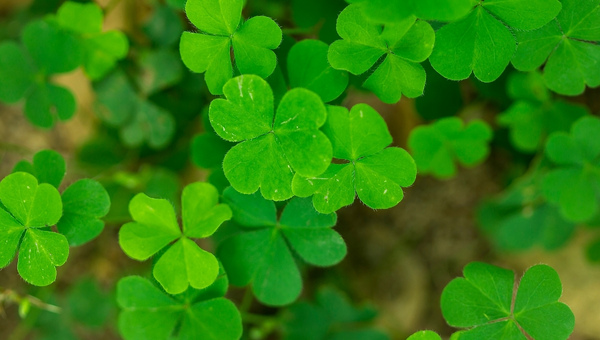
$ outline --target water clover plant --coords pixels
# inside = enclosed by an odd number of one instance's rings
[[[440,302],[443,315],[449,325],[459,328],[469,328],[452,334],[452,339],[528,340],[526,334],[535,339],[566,340],[574,330],[574,317],[569,307],[558,300],[562,294],[562,286],[556,271],[547,265],[537,265],[528,269],[522,277],[514,295],[515,287],[514,272],[484,263],[474,262],[467,265],[463,270],[464,278],[455,278],[444,288]]]
[[[180,48],[182,60],[189,69],[198,73],[205,73],[205,79],[210,92],[215,95],[224,93],[223,86],[234,74],[230,50],[233,49],[236,70],[235,74],[255,74],[264,78],[270,75],[275,69],[277,62],[275,54],[272,50],[280,45],[282,38],[282,32],[278,25],[270,18],[263,16],[254,17],[245,21],[241,20],[242,9],[244,4],[244,0],[189,0],[186,4],[186,14],[190,20],[202,33],[184,32],[181,37]]]
[[[372,91],[385,103],[394,103],[399,101],[402,94],[410,98],[418,97],[423,94],[426,75],[423,67],[419,64],[428,58],[431,53],[434,44],[435,34],[431,26],[425,21],[417,20],[412,16],[400,22],[386,25],[382,31],[365,17],[359,6],[349,5],[338,17],[336,29],[342,40],[338,40],[332,43],[329,49],[328,56],[329,62],[333,68],[345,70],[357,75],[364,73],[373,67],[381,57],[385,55],[385,59],[378,65],[364,83],[364,87]]]
[[[267,305],[279,306],[291,303],[299,296],[302,288],[302,281],[299,269],[294,259],[294,254],[309,264],[319,266],[332,266],[341,261],[346,254],[346,246],[340,235],[332,229],[338,219],[335,214],[320,214],[314,209],[310,200],[295,198],[289,201],[278,219],[275,203],[264,199],[260,194],[246,195],[239,193],[232,188],[227,188],[224,192],[224,200],[231,206],[234,220],[241,226],[239,231],[227,238],[219,245],[217,253],[232,283],[237,286],[252,285],[252,291],[258,300]]]
[[[333,157],[341,161],[332,163],[324,173],[317,176],[304,176],[299,173],[295,174],[292,187],[295,195],[301,197],[311,197],[316,210],[322,213],[330,213],[353,203],[357,194],[364,204],[375,209],[384,209],[392,207],[399,203],[404,196],[402,188],[412,185],[416,178],[416,165],[411,156],[403,149],[395,147],[388,147],[392,142],[392,138],[382,117],[372,108],[365,104],[356,104],[349,112],[345,107],[329,106],[327,121],[323,129],[333,144]]]
[[[285,94],[275,112],[273,100],[273,93],[268,83],[260,77],[253,75],[244,75],[229,80],[223,89],[226,99],[216,99],[211,102],[209,114],[211,123],[216,133],[225,140],[232,142],[240,142],[229,150],[223,161],[223,170],[232,187],[243,194],[251,194],[259,189],[265,198],[278,201],[289,199],[293,196],[291,185],[294,172],[306,176],[315,176],[324,172],[332,160],[332,149],[330,141],[319,129],[326,121],[327,114],[326,109],[319,96],[308,90],[301,88],[292,89]]]
[[[227,204],[218,204],[218,192],[213,186],[207,183],[198,182],[189,185],[184,188],[181,201],[183,226],[183,232],[179,227],[172,204],[168,200],[151,198],[141,192],[130,201],[129,210],[134,221],[123,225],[119,232],[119,243],[126,254],[135,259],[143,261],[163,250],[158,257],[153,269],[153,274],[156,279],[169,294],[181,294],[190,286],[197,289],[206,288],[216,280],[219,270],[218,260],[212,254],[200,248],[192,239],[205,238],[213,234],[222,223],[231,218],[231,211]]]

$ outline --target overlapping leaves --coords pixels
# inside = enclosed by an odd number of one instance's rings
[[[436,43],[430,58],[431,64],[436,71],[445,77],[454,80],[460,80],[468,78],[472,72],[480,80],[484,82],[490,82],[495,80],[500,76],[511,60],[516,51],[516,41],[511,29],[525,31],[532,30],[542,27],[555,18],[561,9],[561,3],[557,0],[516,0],[512,1],[494,0],[487,0],[476,3],[470,2],[475,5],[467,16],[457,21],[445,25],[436,32]]]
[[[356,194],[366,206],[376,209],[384,209],[392,207],[399,203],[404,196],[402,188],[412,185],[416,178],[416,165],[411,156],[403,149],[389,146],[392,140],[385,122],[375,110],[366,104],[357,104],[349,111],[343,107],[329,106],[327,122],[323,129],[332,142],[334,158],[346,161],[345,163],[333,163],[324,173],[317,176],[304,176],[299,173],[294,176],[293,185],[294,194],[301,197],[311,196],[316,210],[322,213],[330,213],[353,203]]]
[[[192,71],[205,74],[205,80],[211,94],[223,94],[223,86],[234,74],[231,56],[232,49],[237,71],[242,74],[255,74],[264,78],[268,77],[276,67],[277,62],[275,54],[272,50],[280,45],[282,38],[282,33],[279,27],[272,19],[262,16],[253,17],[245,21],[241,20],[242,9],[244,4],[244,0],[189,0],[186,4],[186,14],[190,20],[202,33],[184,32],[181,37],[180,48],[181,57],[186,66]]]
[[[174,339],[190,340],[195,339],[220,340],[238,340],[242,334],[242,323],[240,315],[235,305],[229,300],[224,297],[228,287],[227,277],[221,272],[218,279],[210,286],[202,290],[189,289],[179,295],[169,296],[149,281],[139,276],[129,276],[120,280],[117,286],[117,301],[122,310],[119,316],[118,325],[121,333],[126,340],[153,340]]]
[[[489,153],[488,143],[492,137],[492,132],[488,125],[482,121],[474,121],[464,126],[462,120],[456,117],[448,117],[427,126],[420,126],[412,130],[408,143],[420,173],[429,173],[440,178],[452,177],[456,172],[455,161],[465,166],[473,166],[483,161]]]
[[[288,91],[282,99],[275,113],[273,101],[273,92],[266,81],[255,75],[244,75],[229,80],[223,89],[227,99],[216,99],[211,102],[209,115],[212,126],[218,135],[227,141],[240,142],[228,151],[223,162],[223,168],[225,175],[233,187],[238,191],[245,194],[255,193],[260,187],[262,195],[267,199],[279,201],[287,199],[293,196],[291,185],[294,172],[308,177],[322,174],[330,163],[332,156],[331,143],[319,128],[325,123],[327,115],[325,107],[318,95],[306,89],[298,88]]]
[[[598,205],[600,194],[600,143],[597,137],[600,133],[600,118],[588,116],[580,119],[572,126],[570,133],[560,132],[553,133],[548,139],[545,152],[547,156],[557,167],[546,175],[543,184],[544,195],[549,202],[558,206],[562,215],[568,220],[575,222],[589,221],[598,211]]]
[[[428,58],[431,53],[436,35],[430,25],[425,21],[417,20],[412,15],[399,22],[387,25],[381,30],[378,25],[368,21],[358,5],[350,5],[340,13],[337,22],[337,30],[342,40],[337,40],[331,44],[328,54],[328,59],[333,68],[349,71],[354,74],[362,74],[370,69],[384,56],[383,61],[375,67],[372,73],[362,85],[373,92],[385,103],[394,103],[400,100],[402,94],[410,98],[418,97],[423,93],[426,75],[423,67],[419,64]]]
[[[179,227],[173,207],[166,199],[153,199],[142,193],[135,196],[129,204],[130,213],[134,221],[123,225],[119,232],[119,243],[126,254],[134,259],[143,261],[164,249],[154,265],[153,274],[156,279],[169,294],[178,294],[184,292],[190,286],[197,289],[204,289],[213,283],[217,277],[219,270],[217,259],[210,253],[200,248],[192,239],[205,238],[213,234],[222,223],[231,218],[231,210],[227,205],[218,203],[218,191],[211,185],[206,183],[198,182],[185,187],[182,194],[182,209],[183,231]]]
[[[543,73],[544,81],[551,90],[564,95],[577,95],[583,93],[586,86],[593,87],[600,86],[600,46],[596,43],[600,41],[600,30],[597,24],[600,20],[600,0],[562,0],[562,10],[555,19],[537,30],[526,32],[516,32],[518,43],[518,48],[512,62],[518,70],[528,71],[533,70],[545,64]]]
[[[524,340],[528,338],[523,332],[535,339],[566,340],[574,329],[574,316],[568,306],[558,301],[562,293],[562,286],[556,271],[547,265],[537,265],[528,269],[521,279],[513,302],[514,272],[485,263],[473,262],[464,267],[464,278],[453,279],[444,289],[440,302],[443,315],[449,325],[459,328],[469,328],[453,334],[452,339]]]
[[[251,284],[254,295],[264,304],[278,306],[292,303],[299,295],[302,288],[301,274],[294,259],[296,255],[309,264],[320,266],[331,266],[342,260],[346,254],[346,246],[340,235],[332,229],[336,222],[336,214],[321,214],[314,210],[310,200],[295,198],[287,203],[278,221],[275,203],[262,198],[258,193],[251,195],[240,194],[232,188],[224,190],[224,199],[232,207],[234,220],[241,226],[239,231],[223,241],[218,248],[218,254],[233,285],[240,286]]]

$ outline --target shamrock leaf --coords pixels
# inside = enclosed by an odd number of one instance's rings
[[[189,19],[202,33],[184,32],[181,37],[180,46],[181,57],[185,65],[194,72],[201,73],[206,72],[205,79],[210,92],[215,95],[223,94],[223,87],[233,75],[233,69],[230,51],[232,47],[236,66],[241,74],[254,74],[266,79],[273,71],[277,63],[275,54],[272,50],[280,45],[282,38],[282,33],[279,27],[272,19],[262,16],[254,17],[242,22],[241,15],[244,2],[240,0],[189,0],[186,4],[186,13]]]
[[[354,0],[353,3],[357,3],[371,21],[383,23],[395,23],[406,19],[414,15],[421,19],[441,21],[453,21],[462,17],[468,13],[476,3],[476,0],[379,0]]]
[[[120,280],[117,285],[117,302],[122,310],[119,316],[118,325],[120,332],[126,340],[196,339],[217,340],[236,340],[241,337],[243,329],[240,315],[235,305],[229,300],[224,297],[228,286],[227,277],[221,273],[216,282],[203,290],[188,289],[185,293],[175,296],[167,295],[147,280],[138,276],[129,276]]]
[[[91,240],[99,235],[104,228],[104,222],[100,219],[109,213],[110,205],[110,198],[107,192],[99,182],[91,179],[82,179],[70,185],[62,194],[63,210],[63,215],[57,224],[57,228],[60,233],[66,236],[71,246],[76,246],[81,245]]]
[[[430,173],[439,178],[447,178],[453,176],[456,172],[455,160],[465,166],[473,166],[483,161],[489,153],[488,143],[492,137],[492,132],[488,125],[482,121],[474,121],[463,127],[463,121],[456,117],[448,117],[427,126],[420,126],[412,130],[408,143],[420,173]]]
[[[545,150],[546,156],[559,167],[549,172],[545,177],[542,187],[544,195],[549,202],[559,207],[563,217],[570,221],[581,222],[590,220],[598,211],[598,202],[600,183],[600,144],[597,137],[600,132],[600,119],[588,116],[580,119],[572,126],[570,134],[559,132],[553,133],[548,139]]]
[[[432,331],[418,331],[410,336],[407,340],[441,340],[441,337],[436,333]]]
[[[175,131],[175,121],[171,113],[151,102],[136,92],[125,75],[119,71],[115,71],[94,85],[96,96],[95,111],[103,120],[112,125],[120,128],[120,137],[126,145],[132,147],[139,146],[146,141],[151,148],[157,149],[164,148],[172,138]]]
[[[323,215],[314,210],[309,200],[297,198],[291,200],[285,207],[278,222],[275,203],[264,199],[257,193],[250,195],[241,194],[228,187],[224,192],[224,199],[232,207],[234,220],[242,226],[240,232],[224,240],[219,246],[217,252],[233,285],[240,286],[251,284],[255,297],[264,304],[278,306],[290,303],[298,297],[302,288],[301,275],[295,262],[292,251],[307,263],[318,266],[332,266],[341,261],[346,254],[346,246],[340,235],[330,228],[336,224],[336,214]]]
[[[357,104],[349,111],[342,107],[328,106],[328,118],[324,131],[332,142],[335,158],[349,162],[332,164],[324,174],[310,177],[298,173],[294,176],[293,185],[294,194],[301,197],[313,196],[313,202],[316,210],[322,213],[331,213],[345,206],[352,204],[357,194],[363,203],[374,209],[384,209],[393,207],[403,199],[403,188],[412,185],[416,177],[416,167],[413,159],[404,149],[394,147],[386,148],[392,141],[386,123],[374,109],[365,104]]]
[[[479,262],[472,262],[463,269],[464,278],[455,278],[444,288],[441,298],[442,313],[448,324],[458,328],[470,328],[453,334],[452,339],[499,339],[528,339],[527,334],[534,339],[561,340],[567,339],[574,329],[574,316],[568,306],[558,301],[562,293],[561,282],[555,270],[546,265],[536,265],[527,270],[520,281],[515,297],[513,297],[514,275],[512,271]],[[510,307],[514,298],[514,308]]]
[[[330,163],[332,156],[331,144],[325,134],[318,130],[325,122],[327,114],[325,106],[316,94],[303,88],[293,89],[287,92],[274,113],[273,93],[267,82],[256,75],[243,75],[230,80],[223,89],[226,99],[216,99],[211,102],[209,114],[211,123],[217,134],[224,139],[233,142],[241,142],[230,149],[223,160],[223,169],[226,177],[234,188],[241,193],[248,194],[254,193],[260,188],[262,195],[269,200],[281,201],[292,197],[291,182],[295,172],[305,176],[314,176],[323,173]]]
[[[45,183],[39,184],[36,178],[30,174],[22,172],[18,172],[5,177],[0,183],[0,244],[4,244],[0,250],[0,268],[6,267],[12,260],[18,249],[18,260],[17,269],[22,278],[32,285],[43,286],[49,285],[56,280],[56,266],[61,266],[66,262],[69,251],[68,242],[63,235],[41,229],[56,224],[62,215],[62,205],[59,192],[52,185]]]
[[[102,10],[96,3],[87,3],[83,4],[70,1],[66,1],[58,10],[56,15],[56,19],[59,25],[74,33],[79,40],[83,50],[83,66],[89,78],[95,80],[102,78],[105,75],[114,67],[117,61],[125,57],[127,54],[129,46],[127,38],[122,32],[114,30],[102,32],[102,25],[103,17]]]
[[[17,163],[11,172],[26,172],[35,176],[40,184],[42,183],[46,183],[50,184],[56,188],[58,188],[62,181],[66,173],[66,165],[63,157],[57,152],[53,150],[43,150],[36,153],[33,158],[33,163],[23,160]]]
[[[549,134],[559,131],[568,131],[569,127],[579,118],[590,114],[585,107],[577,105],[561,100],[553,100],[545,86],[541,74],[534,72],[527,74],[518,73],[509,79],[509,86],[515,88],[511,91],[513,99],[518,100],[496,118],[500,126],[507,126],[510,130],[510,139],[514,146],[521,151],[530,152],[536,151],[543,143]],[[513,84],[517,82],[533,82],[537,84]],[[528,85],[536,88],[527,88]],[[532,78],[536,80],[527,80]]]
[[[497,79],[508,65],[516,50],[516,41],[510,29],[519,30],[531,30],[539,28],[551,21],[561,11],[561,3],[557,0],[515,0],[511,1],[497,0],[478,1],[467,16],[444,26],[436,32],[436,43],[430,58],[431,64],[436,71],[445,77],[454,80],[460,80],[468,78],[472,72],[481,82],[491,82]]]
[[[135,196],[129,204],[130,213],[135,222],[124,224],[119,233],[119,242],[124,252],[132,258],[143,261],[162,249],[166,249],[156,261],[153,272],[155,278],[169,294],[178,294],[183,292],[190,286],[199,289],[206,288],[215,281],[218,273],[218,262],[212,254],[202,249],[191,239],[196,238],[206,238],[213,234],[222,223],[231,218],[231,209],[226,205],[218,204],[218,192],[212,185],[199,182],[187,186],[182,192],[182,209],[183,233],[178,225],[173,206],[166,199],[153,199],[142,193]]]
[[[328,45],[318,40],[305,39],[297,43],[290,49],[287,60],[287,67],[289,75],[289,80],[291,88],[300,87],[308,89],[319,95],[324,102],[329,102],[339,97],[344,91],[348,84],[348,74],[343,71],[333,69],[329,64],[327,59]]]
[[[534,31],[516,32],[518,47],[511,63],[519,70],[528,71],[536,69],[545,63],[543,74],[545,83],[551,90],[564,95],[578,95],[584,92],[586,86],[595,87],[600,85],[600,70],[597,65],[600,61],[600,46],[594,42],[600,41],[600,29],[597,28],[597,24],[600,20],[600,0],[562,0],[563,9],[554,20]]]
[[[338,40],[332,43],[328,52],[328,59],[333,68],[348,71],[356,75],[362,74],[372,68],[382,56],[386,56],[362,85],[372,91],[385,103],[394,103],[399,101],[402,94],[410,98],[418,97],[423,94],[426,75],[423,67],[419,64],[428,58],[431,53],[434,44],[435,34],[432,28],[427,22],[418,20],[411,16],[397,23],[386,25],[382,32],[377,24],[369,22],[358,5],[350,5],[340,13],[337,22],[337,30],[342,40]]]
[[[390,339],[387,335],[373,328],[365,327],[365,323],[372,321],[377,315],[376,311],[369,307],[357,308],[351,305],[350,301],[340,292],[331,288],[322,288],[316,294],[314,303],[300,302],[294,304],[284,311],[284,340],[301,340],[305,339],[318,340],[350,339],[363,340],[385,340]]]

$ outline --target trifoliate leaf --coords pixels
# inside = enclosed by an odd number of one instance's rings
[[[333,164],[321,175],[308,177],[298,173],[294,176],[293,187],[294,194],[301,197],[313,196],[313,202],[316,210],[322,213],[330,213],[353,203],[356,195],[368,206],[374,209],[384,209],[392,207],[399,203],[403,197],[402,187],[410,186],[416,178],[416,166],[411,156],[403,149],[394,147],[386,148],[393,141],[385,122],[377,112],[366,104],[357,104],[349,111],[342,107],[328,106],[328,121],[324,127],[325,132],[332,142],[334,158],[349,162],[341,164]]]
[[[362,0],[358,1],[352,1],[359,4],[367,17],[373,21],[383,23],[393,23],[401,21],[413,15],[425,20],[448,21],[456,20],[467,14],[476,4],[476,0],[380,0]]]
[[[329,64],[327,57],[328,45],[318,40],[312,40],[308,39],[297,43],[290,49],[287,60],[287,67],[289,75],[290,88],[302,87],[310,90],[318,94],[324,102],[329,102],[339,97],[344,91],[348,84],[348,74],[343,71],[333,69]]]
[[[209,115],[211,123],[216,133],[224,139],[233,142],[241,142],[230,149],[223,160],[223,168],[225,175],[231,184],[237,191],[247,194],[255,193],[259,188],[266,199],[281,201],[292,197],[291,184],[294,172],[308,176],[319,175],[325,171],[331,160],[331,144],[323,132],[318,130],[325,122],[327,113],[324,105],[319,97],[311,91],[300,88],[293,89],[287,92],[274,113],[273,94],[267,82],[256,75],[243,75],[228,81],[224,88],[226,99],[216,99],[211,102]]]
[[[600,132],[600,119],[588,116],[579,119],[571,128],[571,133],[559,132],[553,133],[548,139],[545,152],[548,158],[559,167],[551,171],[546,176],[543,183],[543,194],[549,202],[559,207],[563,217],[570,221],[581,222],[590,220],[598,210],[598,204],[600,177],[599,173],[600,167],[598,156],[600,152],[600,144],[597,137]]]
[[[242,0],[225,1],[221,0],[189,0],[186,4],[186,13],[190,21],[203,32],[199,33],[184,32],[181,37],[180,46],[180,54],[185,65],[193,72],[202,73],[206,72],[205,78],[210,92],[215,95],[223,94],[223,86],[233,75],[233,69],[230,51],[233,47],[233,55],[236,67],[243,74],[255,74],[263,78],[268,77],[273,71],[277,63],[276,56],[272,50],[278,47],[282,39],[282,33],[279,27],[272,19],[260,16],[251,18],[242,22],[241,15],[243,4]]]
[[[544,79],[546,84],[551,90],[564,95],[578,95],[584,92],[586,85],[590,87],[596,87],[600,85],[600,69],[598,65],[600,61],[600,46],[594,42],[600,41],[600,30],[595,25],[600,19],[600,0],[562,0],[563,9],[557,16],[556,20],[550,22],[545,26],[533,31],[516,31],[518,46],[517,50],[512,60],[513,65],[519,70],[526,71],[534,70],[545,63],[544,71]]]
[[[62,234],[66,236],[71,246],[77,246],[88,242],[99,235],[104,228],[104,222],[100,219],[109,213],[110,205],[110,197],[102,185],[96,181],[91,179],[82,179],[70,185],[62,194],[63,210],[63,215],[57,225],[58,231]]]
[[[7,103],[15,103],[25,96],[28,89],[32,86],[34,79],[34,69],[28,56],[21,46],[12,42],[3,42],[0,46],[0,73],[3,75],[0,78],[0,101]]]
[[[69,251],[68,242],[63,235],[38,229],[55,225],[62,215],[62,205],[60,195],[52,185],[45,183],[39,184],[36,178],[28,173],[18,172],[5,177],[0,183],[0,228],[1,232],[0,241],[3,245],[0,251],[0,268],[6,267],[11,261],[18,250],[19,254],[17,269],[22,278],[32,285],[43,286],[49,285],[56,280],[56,266],[61,266],[66,262]]]
[[[514,310],[510,309],[513,298],[514,275],[512,271],[484,263],[474,262],[464,267],[464,278],[453,279],[443,290],[441,300],[441,307],[443,315],[449,325],[460,328],[470,328],[453,334],[452,339],[506,339],[523,340],[528,339],[523,332],[535,339],[562,340],[567,339],[574,329],[574,316],[568,306],[558,301],[562,293],[561,282],[555,270],[546,265],[537,265],[528,269],[521,279],[514,301]]]
[[[241,336],[243,329],[240,315],[235,305],[229,300],[223,297],[227,286],[227,277],[223,274],[212,286],[200,291],[189,288],[184,294],[173,296],[167,295],[147,280],[137,276],[131,276],[121,279],[117,285],[117,301],[122,310],[119,316],[118,324],[121,335],[127,340],[160,340],[169,338],[178,339],[238,340]],[[224,284],[225,290],[220,289]]]
[[[43,150],[38,152],[34,155],[32,163],[24,160],[17,163],[11,172],[26,172],[35,176],[40,184],[43,183],[47,183],[57,188],[59,187],[66,173],[66,165],[64,159],[61,154],[53,150]]]
[[[83,50],[83,56],[82,60],[84,68],[87,74],[93,81],[101,78],[109,72],[115,65],[117,61],[123,58],[127,55],[129,44],[127,38],[122,32],[114,30],[106,32],[102,32],[102,25],[103,17],[102,10],[96,3],[79,3],[67,1],[57,11],[56,19],[59,25],[72,32],[78,37]]]
[[[76,101],[74,95],[66,88],[49,83],[41,83],[34,87],[28,95],[24,110],[26,116],[30,122],[39,127],[44,128],[51,128],[55,120],[66,121],[73,117],[76,109]]]
[[[453,176],[456,172],[455,161],[465,166],[474,166],[483,161],[489,153],[488,143],[492,137],[492,132],[488,125],[482,121],[474,121],[465,126],[460,118],[454,117],[448,117],[440,120],[428,126],[419,126],[411,132],[408,143],[420,173],[430,173],[439,178],[447,178]]]
[[[468,78],[472,72],[481,82],[491,82],[495,80],[501,75],[515,53],[516,47],[516,41],[509,28],[517,30],[530,30],[539,28],[554,19],[561,9],[561,3],[557,0],[515,0],[511,1],[495,0],[489,0],[484,2],[479,2],[467,16],[455,22],[445,25],[436,32],[436,43],[430,58],[431,64],[435,70],[445,77],[454,80],[460,80]]]
[[[380,58],[385,55],[384,59],[372,72],[362,86],[372,91],[385,103],[394,103],[400,100],[401,93],[410,98],[418,97],[423,94],[426,75],[423,67],[419,64],[428,58],[434,45],[435,34],[428,22],[417,20],[412,16],[400,22],[386,25],[382,32],[379,26],[369,21],[364,15],[360,7],[356,5],[350,5],[340,13],[337,22],[337,30],[342,40],[338,40],[332,43],[328,52],[328,60],[333,68],[348,71],[356,75],[361,74],[371,69]]]
[[[346,246],[340,235],[330,228],[336,224],[336,214],[323,215],[314,210],[310,200],[295,198],[286,205],[278,222],[274,203],[266,200],[257,193],[250,195],[240,194],[232,188],[224,190],[224,199],[232,207],[234,220],[242,226],[241,231],[224,240],[218,247],[218,256],[222,261],[232,283],[238,286],[252,285],[252,289],[258,300],[267,305],[279,306],[290,303],[298,297],[302,288],[301,276],[293,256],[292,251],[306,262],[318,266],[331,266],[342,260],[346,253]]]
[[[166,199],[153,199],[142,193],[135,196],[130,202],[129,209],[134,221],[123,225],[119,233],[119,243],[126,254],[135,259],[144,261],[164,248],[165,250],[156,261],[152,274],[169,294],[178,294],[184,292],[190,286],[199,289],[206,288],[214,282],[217,276],[219,267],[216,259],[211,253],[202,250],[191,238],[205,238],[213,234],[221,223],[231,218],[231,211],[227,205],[218,204],[218,192],[212,185],[199,182],[187,186],[182,192],[182,209],[183,231],[179,228],[172,205]]]
[[[436,333],[432,331],[418,331],[406,339],[409,340],[441,340],[441,337]]]

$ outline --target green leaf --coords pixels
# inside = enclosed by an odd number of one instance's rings
[[[401,93],[410,98],[421,96],[425,85],[425,71],[419,63],[427,59],[431,53],[434,44],[435,34],[428,22],[417,20],[411,16],[397,23],[388,25],[381,31],[378,26],[367,19],[358,5],[350,5],[340,13],[337,23],[337,30],[342,40],[338,40],[332,43],[328,52],[328,60],[333,68],[348,71],[356,75],[361,74],[373,68],[371,75],[362,86],[372,91],[385,103],[394,103],[400,100]],[[385,55],[383,60],[377,67],[372,68],[380,58]]]
[[[455,161],[465,166],[475,166],[484,160],[489,153],[488,143],[492,137],[492,132],[488,125],[482,121],[474,121],[465,126],[458,117],[448,117],[440,120],[428,126],[420,126],[412,130],[408,143],[418,167],[420,173],[430,173],[439,178],[449,178],[456,173]]]
[[[418,331],[407,338],[407,340],[441,340],[441,337],[436,333],[432,331]]]
[[[65,235],[71,246],[77,246],[88,242],[99,235],[104,228],[104,222],[100,219],[109,213],[110,207],[110,197],[102,185],[97,181],[90,179],[82,179],[70,185],[62,194],[63,210],[63,215],[57,225],[58,230],[61,234]]]
[[[145,260],[165,248],[165,252],[159,255],[153,270],[153,275],[169,294],[178,294],[183,292],[190,286],[199,289],[205,288],[214,282],[218,275],[219,267],[217,260],[212,254],[203,250],[189,238],[205,238],[213,234],[220,224],[231,218],[231,209],[226,205],[218,203],[218,192],[212,185],[205,183],[193,183],[184,188],[182,195],[182,209],[183,233],[179,228],[172,205],[166,199],[153,199],[141,193],[135,196],[131,201],[129,207],[130,212],[135,222],[124,224],[119,233],[119,243],[127,255],[138,260]]]
[[[66,173],[66,165],[64,159],[61,154],[53,150],[41,150],[34,155],[32,163],[23,160],[16,164],[12,172],[26,172],[35,176],[39,183],[47,183],[57,188],[59,187]]]
[[[58,9],[56,16],[58,23],[62,26],[73,31],[84,34],[91,34],[99,32],[102,30],[103,13],[100,7],[94,3],[87,3],[85,4],[67,1]]]
[[[303,87],[312,91],[318,94],[324,102],[329,102],[339,97],[345,90],[348,84],[348,74],[343,71],[333,69],[327,60],[328,45],[318,40],[312,40],[308,39],[297,43],[290,49],[287,60],[287,65],[291,88]]]
[[[25,281],[33,285],[40,286],[46,286],[52,283],[56,280],[56,266],[61,266],[66,262],[69,252],[69,247],[67,239],[63,235],[52,232],[40,230],[35,228],[31,228],[26,230],[20,247],[17,268],[18,272]]]
[[[183,339],[236,340],[241,337],[243,329],[240,315],[234,304],[222,296],[226,293],[227,284],[226,279],[220,279],[212,286],[200,291],[190,289],[184,294],[177,296],[169,296],[165,294],[145,279],[135,276],[129,276],[120,280],[117,286],[117,301],[122,310],[119,316],[119,329],[122,336],[127,340],[159,340],[168,338],[172,336]],[[181,324],[178,333],[174,333],[177,324]],[[217,289],[223,282],[225,290]]]
[[[416,178],[416,167],[414,161],[405,150],[398,148],[386,148],[392,141],[385,122],[377,112],[366,104],[356,104],[349,112],[345,108],[328,106],[328,120],[323,129],[332,142],[334,158],[349,161],[344,164],[332,164],[322,175],[310,177],[295,174],[292,187],[295,195],[302,197],[313,196],[313,202],[316,210],[322,213],[331,213],[353,202],[356,194],[368,206],[375,209],[384,209],[392,207],[399,203],[403,197],[402,187],[410,186]]]
[[[183,68],[178,54],[170,49],[164,48],[160,49],[147,51],[140,56],[141,75],[139,77],[138,82],[140,90],[144,95],[149,96],[154,93],[167,88],[175,84],[180,81],[183,75]]]
[[[234,221],[242,225],[241,232],[232,235],[219,245],[217,252],[233,284],[239,286],[252,285],[252,289],[258,300],[267,305],[279,306],[291,303],[299,296],[302,288],[301,276],[293,257],[292,250],[303,260],[308,263],[321,266],[331,266],[342,260],[346,253],[346,247],[340,235],[330,228],[336,223],[336,214],[323,215],[315,211],[310,200],[296,198],[291,200],[283,210],[279,223],[276,222],[276,213],[275,204],[262,198],[259,194],[245,195],[229,188],[224,191],[224,198],[232,208]]]
[[[164,47],[172,45],[178,41],[184,28],[182,21],[179,15],[179,9],[166,5],[160,5],[160,4],[154,7],[154,11],[151,17],[144,25],[144,31],[154,44],[160,47]],[[184,3],[180,9],[183,10],[185,6],[185,0]]]
[[[231,184],[237,191],[247,194],[254,193],[260,188],[263,197],[273,200],[284,200],[292,197],[291,184],[294,172],[306,175],[317,175],[325,171],[331,160],[331,145],[328,139],[319,129],[326,121],[326,109],[319,97],[311,91],[299,88],[291,90],[283,97],[275,114],[273,110],[273,94],[267,82],[255,75],[244,75],[228,81],[224,88],[226,99],[216,99],[211,102],[209,114],[211,123],[217,134],[226,140],[233,141],[243,141],[229,150],[223,161],[223,168],[225,175]]]
[[[600,132],[600,119],[589,116],[578,119],[571,128],[570,134],[559,132],[553,133],[548,139],[545,152],[549,159],[559,167],[551,171],[545,176],[542,187],[544,195],[549,202],[559,207],[563,217],[569,221],[578,222],[588,221],[598,212],[598,186],[600,182],[598,156],[600,152],[600,144],[595,136]]]
[[[76,100],[73,94],[66,88],[49,83],[41,83],[32,89],[27,98],[25,105],[25,114],[29,121],[35,125],[42,128],[51,128],[55,120],[66,121],[73,117],[76,109]]]
[[[575,1],[571,0],[562,0],[563,10],[558,14],[557,19],[534,31],[516,32],[518,48],[512,60],[513,65],[519,70],[533,70],[545,63],[544,72],[544,79],[548,88],[558,93],[566,95],[578,95],[584,92],[586,86],[595,87],[600,85],[600,70],[596,67],[600,59],[600,47],[593,41],[600,41],[600,31],[591,23],[600,20],[600,2],[596,0]]]
[[[441,21],[454,21],[464,16],[476,5],[476,1],[472,0],[465,1],[461,0],[368,0],[356,1],[369,19],[377,22],[386,23],[392,23],[401,21],[414,14],[421,19]]]
[[[34,79],[34,69],[27,55],[21,46],[15,43],[6,41],[0,44],[0,72],[3,76],[0,79],[0,101],[7,103],[15,103],[25,96],[28,89],[32,86]]]
[[[185,65],[195,73],[206,73],[205,78],[210,92],[215,95],[223,94],[223,87],[233,75],[233,69],[230,49],[233,48],[233,55],[236,66],[242,74],[255,74],[265,79],[274,71],[276,64],[276,56],[272,50],[280,45],[282,38],[282,33],[279,27],[272,19],[261,16],[251,18],[240,24],[243,1],[239,0],[232,1],[214,0],[189,0],[186,5],[186,13],[190,21],[203,32],[199,33],[183,32],[180,43],[180,54]]]
[[[560,340],[567,339],[574,329],[574,317],[569,307],[557,301],[563,292],[557,272],[547,265],[537,265],[529,268],[520,281],[514,304],[514,311],[510,311],[513,298],[514,272],[488,264],[473,262],[464,267],[464,278],[453,279],[444,289],[441,299],[442,314],[450,326],[469,329],[453,334],[452,339],[527,339],[521,329],[532,337],[538,339]]]

